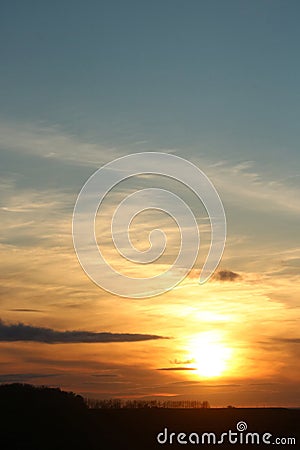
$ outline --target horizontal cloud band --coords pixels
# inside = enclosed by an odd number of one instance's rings
[[[124,342],[145,341],[159,339],[165,339],[165,337],[156,335],[140,334],[119,333],[101,332],[79,331],[74,330],[70,331],[59,331],[48,328],[36,327],[21,323],[15,324],[6,324],[0,320],[0,341],[6,341],[10,342],[15,341],[29,341],[47,343],[101,343]]]

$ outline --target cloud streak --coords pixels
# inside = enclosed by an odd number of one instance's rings
[[[0,377],[0,383],[6,383],[21,382],[25,382],[32,379],[46,378],[59,376],[57,375],[59,374],[52,374],[54,373],[49,374],[33,373],[17,373],[13,374],[1,374]]]
[[[163,371],[193,371],[198,369],[191,367],[166,367],[164,368],[160,368],[156,370]]]
[[[21,312],[38,313],[43,312],[42,310],[38,309],[21,308],[13,308],[8,311],[15,312]]]
[[[134,342],[161,339],[166,339],[165,337],[156,335],[144,334],[117,333],[103,332],[77,331],[78,330],[66,331],[59,331],[49,328],[35,327],[21,323],[15,324],[6,324],[2,321],[0,321],[0,341],[8,342],[21,341],[29,341],[53,344],[58,343],[102,343],[125,342]]]
[[[300,338],[294,337],[296,338],[281,338],[277,337],[272,339],[273,342],[283,343],[294,344],[300,344]]]

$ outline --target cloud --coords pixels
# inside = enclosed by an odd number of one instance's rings
[[[268,349],[268,351],[278,351],[281,347],[281,345],[287,344],[296,345],[300,344],[300,338],[298,337],[284,338],[286,337],[271,337],[271,338],[264,340],[258,341],[260,345],[264,348]]]
[[[181,365],[190,364],[194,362],[194,360],[193,359],[183,360],[178,360],[176,357],[174,360],[170,360],[169,363],[172,364],[176,364]]]
[[[43,311],[39,309],[35,309],[21,308],[13,308],[8,311],[15,312],[36,312],[40,313],[38,312],[43,312]]]
[[[22,154],[32,155],[51,160],[55,159],[64,161],[68,161],[76,164],[85,165],[99,166],[99,164],[108,159],[108,155],[121,156],[115,147],[108,148],[102,145],[84,141],[71,134],[66,133],[58,126],[40,126],[34,123],[20,123],[0,122],[0,146],[4,149],[16,151]]]
[[[58,374],[50,374],[30,373],[17,373],[15,374],[1,374],[0,377],[0,383],[24,382],[25,381],[33,379],[43,378],[54,377],[58,376]]]
[[[76,330],[68,331],[59,331],[48,328],[35,327],[21,323],[15,324],[5,324],[0,319],[0,341],[12,342],[13,341],[28,341],[48,343],[101,343],[124,342],[131,342],[152,340],[159,339],[165,339],[165,337],[156,335],[142,334],[117,333],[103,332],[77,331]]]
[[[299,268],[300,266],[300,259],[299,257],[297,258],[291,258],[286,260],[282,262],[282,265],[285,266]]]
[[[163,371],[192,371],[196,370],[196,368],[188,367],[168,367],[164,368],[160,368],[156,370]]]
[[[300,344],[300,338],[273,338],[272,340],[273,342],[284,343],[296,344]]]
[[[93,377],[100,378],[119,378],[119,375],[114,373],[102,373],[100,374],[92,374]]]
[[[0,146],[3,151],[14,152],[17,156],[38,158],[48,164],[53,162],[66,163],[79,167],[98,167],[110,160],[129,153],[129,148],[109,146],[105,144],[82,139],[74,134],[70,134],[58,125],[44,125],[36,123],[5,122],[0,121]],[[246,201],[247,208],[257,211],[259,204],[265,212],[265,204],[270,211],[270,205],[284,211],[299,212],[299,176],[297,172],[293,174],[289,173],[283,178],[271,178],[266,171],[261,172],[261,167],[258,169],[253,161],[244,161],[234,165],[232,161],[214,161],[210,159],[203,161],[203,156],[191,160],[199,167],[205,166],[206,175],[217,182],[217,188],[222,194],[231,199],[238,199],[244,206]],[[178,154],[180,157],[184,153],[184,149],[161,149],[165,152]],[[136,150],[131,144],[130,151]],[[135,143],[139,151],[139,143]],[[190,160],[192,155],[186,155]]]
[[[206,167],[206,175],[216,182],[217,190],[222,193],[222,198],[226,197],[229,201],[233,199],[249,209],[257,211],[260,210],[271,212],[273,208],[283,211],[295,213],[299,213],[299,184],[298,177],[293,177],[294,182],[291,184],[289,180],[290,176],[286,177],[276,177],[270,178],[270,175],[265,171],[262,172],[253,161],[245,161],[238,164],[234,164],[229,160],[219,162]],[[201,162],[198,158],[192,162],[201,167]]]
[[[219,281],[235,281],[241,278],[241,276],[237,273],[227,270],[221,270],[223,271],[218,271],[214,276],[215,279]]]
[[[204,388],[221,388],[238,387],[242,386],[241,384],[233,383],[213,384],[211,384],[201,383],[201,387]],[[190,381],[186,380],[184,381],[180,381],[172,382],[171,385],[176,386],[181,386],[184,388],[192,387],[197,386],[199,387],[199,381]]]

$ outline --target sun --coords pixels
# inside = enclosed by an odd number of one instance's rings
[[[189,345],[189,350],[192,366],[196,369],[196,373],[201,376],[209,378],[220,377],[228,369],[232,355],[232,349],[228,347],[223,343],[219,334],[213,331],[200,333],[192,339]]]

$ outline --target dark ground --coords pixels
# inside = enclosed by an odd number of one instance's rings
[[[274,449],[287,448],[300,449],[300,410],[272,408],[254,409],[155,409],[87,409],[82,397],[50,388],[35,388],[30,385],[0,385],[0,450],[88,450],[148,450],[162,448],[229,448],[233,449],[258,448],[268,448],[268,444],[253,445],[249,443],[241,445],[229,443],[227,435],[222,444],[208,444],[206,439],[205,443],[201,443],[201,433],[216,433],[216,441],[220,440],[222,433],[237,432],[236,424],[242,421],[247,423],[247,430],[242,433],[244,441],[247,433],[259,433],[261,440],[264,433],[270,433],[269,440]],[[200,444],[176,444],[178,433],[186,433],[180,438],[185,441],[193,431],[200,436]],[[158,444],[157,434],[163,432],[166,427],[168,431],[168,442],[170,438],[170,433],[177,433],[172,438],[175,443]],[[275,438],[296,438],[296,444],[276,445]],[[237,437],[240,439],[241,432],[237,436],[233,435],[232,440]],[[166,440],[163,434],[160,439]]]
[[[247,430],[243,432],[244,440],[247,432],[259,433],[261,437],[265,433],[270,433],[269,440],[271,444],[278,438],[296,437],[296,444],[277,445],[273,444],[275,448],[289,448],[300,449],[300,410],[278,409],[269,408],[257,409],[244,409],[236,408],[234,409],[170,409],[118,410],[94,410],[90,411],[95,446],[96,449],[132,449],[185,448],[229,448],[233,449],[258,448],[268,448],[268,444],[253,445],[249,443],[244,445],[232,444],[227,441],[221,444],[207,444],[207,439],[203,445],[200,439],[200,444],[159,444],[156,438],[159,433],[163,432],[164,428],[168,428],[168,441],[172,432],[179,433],[187,433],[195,432],[199,434],[213,431],[216,435],[216,441],[220,440],[221,434],[230,431],[237,432],[236,426],[239,421],[247,422]],[[106,443],[101,447],[101,442]],[[182,440],[188,439],[183,436]],[[240,432],[237,437],[240,439]],[[164,440],[164,435],[160,437]],[[234,434],[231,439],[234,440]]]

